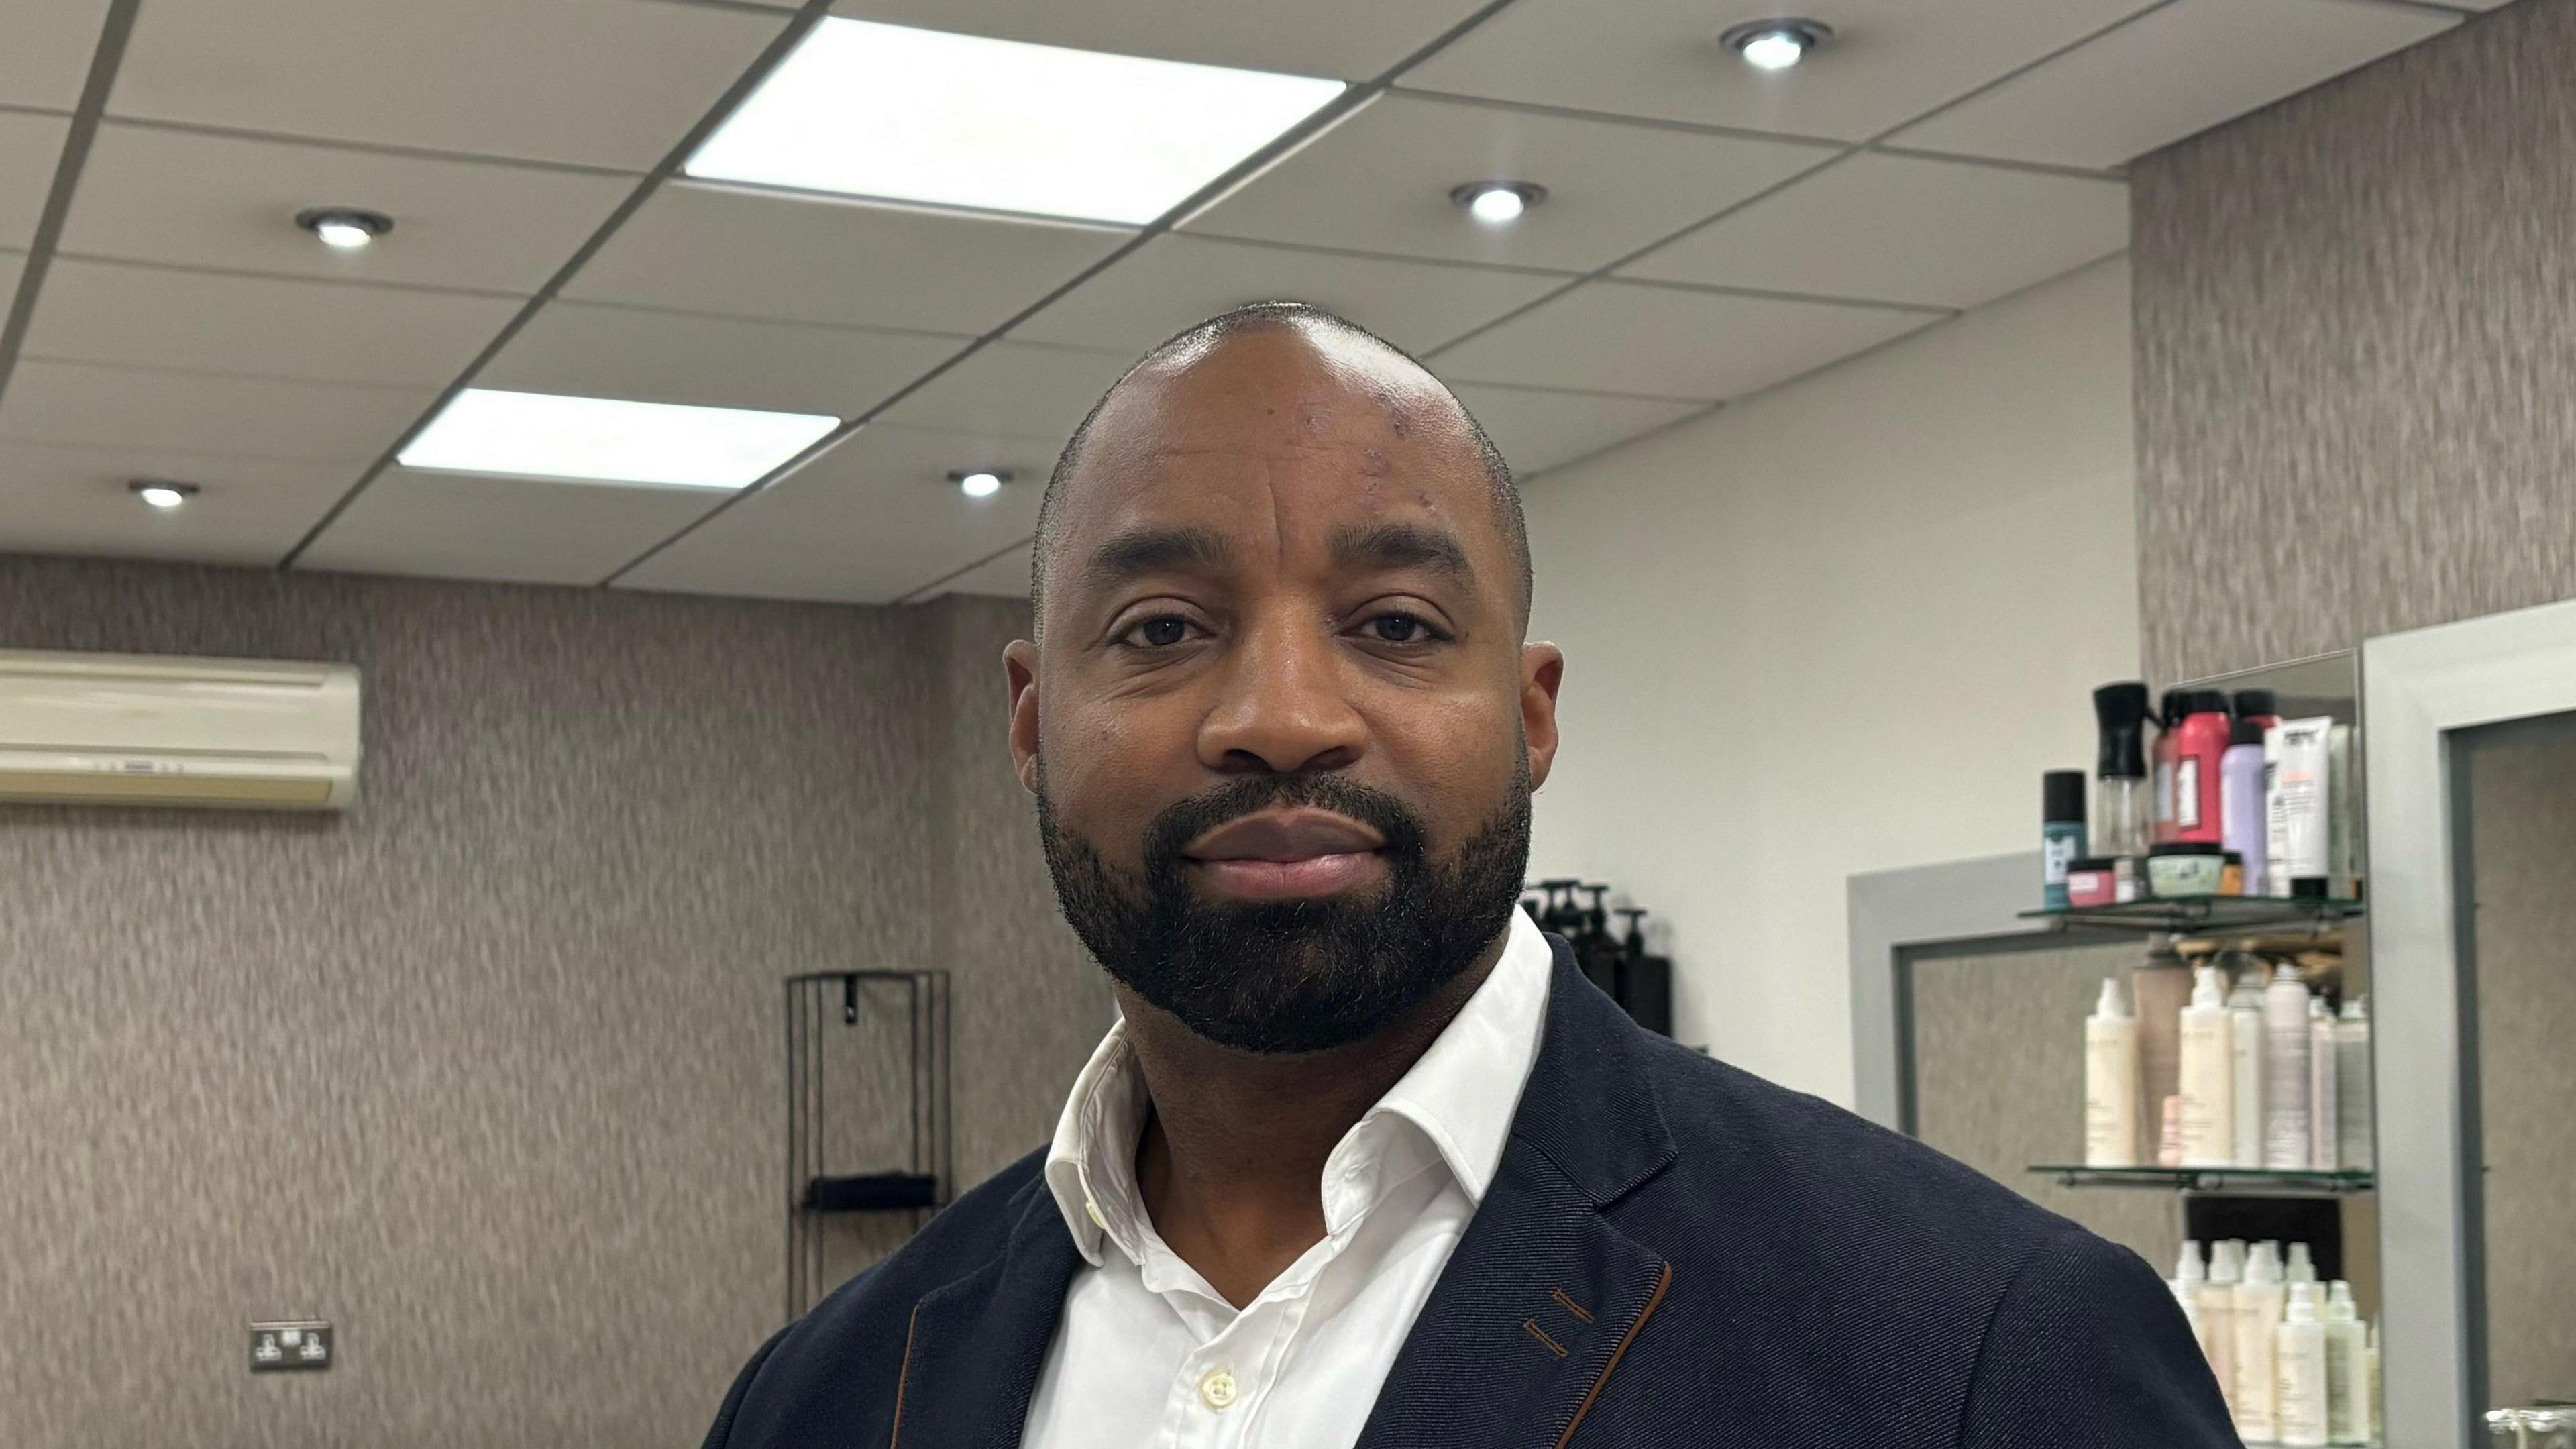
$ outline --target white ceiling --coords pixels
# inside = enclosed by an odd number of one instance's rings
[[[1346,79],[1355,108],[1227,192],[1139,232],[662,182],[675,151],[766,63],[797,13],[780,0],[147,0],[94,122],[76,119],[109,0],[0,0],[0,310],[34,274],[17,357],[0,356],[0,548],[857,602],[1023,591],[1038,488],[1066,433],[1138,352],[1208,314],[1250,299],[1310,299],[1377,329],[1444,374],[1524,476],[1565,465],[2112,253],[2126,244],[2127,160],[2417,41],[2498,0],[1799,0],[1837,35],[1796,71],[1757,75],[1714,44],[1718,30],[1780,8],[1747,0],[1511,0],[1478,19],[1479,0],[841,0],[837,13],[1049,43]],[[479,386],[830,414],[845,421],[833,445],[745,495],[421,473],[385,461],[452,387]],[[336,202],[386,211],[396,230],[362,253],[329,252],[290,224],[297,209]],[[1490,178],[1541,183],[1550,195],[1511,228],[1480,228],[1446,200],[1452,185]],[[175,514],[143,509],[126,486],[143,475],[198,481],[203,495]],[[967,501],[945,479],[970,465],[1013,474],[998,498]],[[46,216],[62,157],[85,134],[89,145],[64,215]]]

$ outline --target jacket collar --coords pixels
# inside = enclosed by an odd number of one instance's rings
[[[1576,969],[1568,943],[1550,936],[1553,959],[1546,1030],[1493,1183],[1402,1348],[1360,1440],[1360,1449],[1453,1445],[1557,1445],[1592,1408],[1620,1357],[1669,1289],[1671,1269],[1662,1255],[1614,1228],[1600,1212],[1660,1172],[1676,1153],[1651,1082],[1639,1068],[1644,1033]],[[1004,1255],[922,1297],[912,1312],[891,1448],[969,1444],[1014,1449],[1081,1254],[1043,1181],[1034,1181],[1013,1198],[1014,1223]]]

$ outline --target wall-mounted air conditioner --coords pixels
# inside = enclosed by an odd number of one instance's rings
[[[355,798],[360,751],[360,690],[357,669],[344,665],[0,650],[0,800],[56,803],[326,810],[345,809]]]

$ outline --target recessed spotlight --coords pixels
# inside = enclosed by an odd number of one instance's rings
[[[993,497],[1012,476],[1008,471],[992,469],[954,470],[948,476],[967,497],[979,499]]]
[[[1548,193],[1543,186],[1524,182],[1489,181],[1463,184],[1452,189],[1449,196],[1452,202],[1463,207],[1479,221],[1492,225],[1505,224],[1517,219],[1529,208],[1545,200]]]
[[[1764,71],[1781,71],[1797,65],[1809,51],[1824,43],[1833,33],[1830,26],[1808,19],[1767,19],[1738,24],[1721,33],[1720,43],[1739,52],[1748,63]]]
[[[1345,82],[1081,50],[834,17],[825,19],[690,157],[684,171],[693,178],[974,209],[1133,225],[1157,218],[1344,91]]]
[[[827,416],[467,388],[449,403],[397,457],[404,466],[418,469],[683,487],[739,489],[759,480],[832,430],[840,420]]]
[[[171,480],[151,479],[135,479],[129,485],[129,489],[145,504],[159,512],[177,509],[202,490],[198,484]]]
[[[296,225],[312,233],[325,244],[339,250],[354,250],[368,246],[374,239],[389,232],[395,226],[392,218],[381,213],[358,208],[344,207],[315,207],[299,212],[294,219]]]

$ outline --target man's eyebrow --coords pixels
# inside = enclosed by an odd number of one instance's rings
[[[1194,527],[1138,527],[1111,536],[1094,550],[1084,568],[1085,579],[1093,588],[1106,589],[1143,575],[1183,568],[1214,568],[1224,566],[1232,554],[1226,539],[1211,530]]]
[[[1450,532],[1423,524],[1394,522],[1369,525],[1350,525],[1336,530],[1329,543],[1337,565],[1353,569],[1427,568],[1462,584],[1474,582],[1474,571],[1460,542]]]

